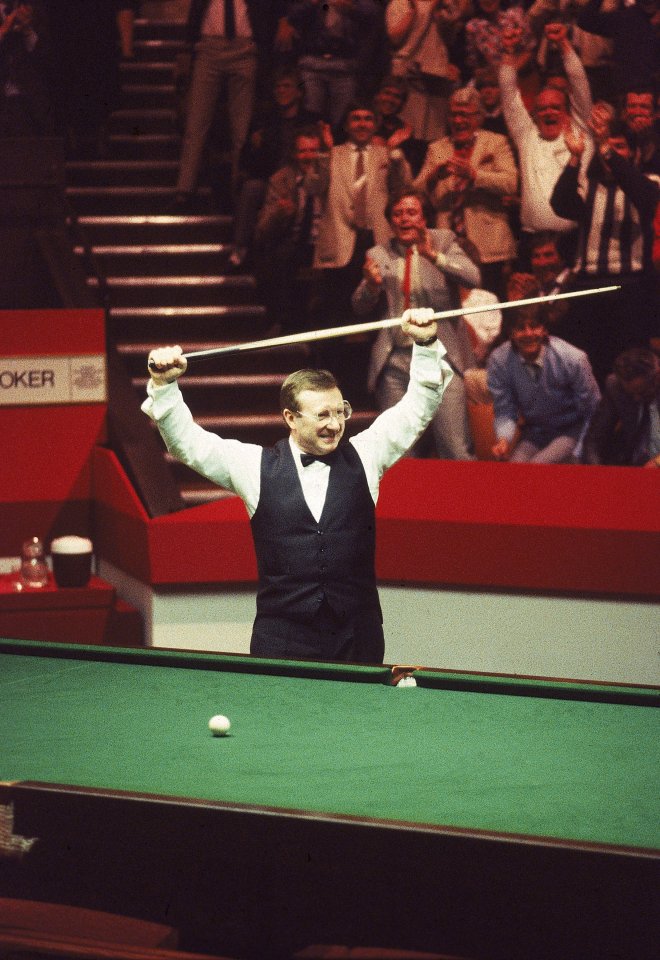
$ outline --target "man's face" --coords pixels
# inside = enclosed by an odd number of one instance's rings
[[[472,140],[475,133],[480,126],[481,118],[480,114],[477,108],[472,105],[450,104],[449,111],[449,123],[452,139],[457,143],[466,143]]]
[[[275,83],[273,90],[274,101],[280,109],[285,109],[290,107],[294,104],[300,102],[302,98],[302,91],[299,85],[293,77],[283,77]]]
[[[654,120],[654,99],[652,93],[633,93],[631,92],[626,95],[623,113],[623,118],[628,127],[636,134],[643,134],[648,132],[652,129]]]
[[[345,420],[343,416],[343,396],[337,387],[324,391],[302,390],[298,396],[298,411],[284,410],[284,416],[294,441],[300,450],[318,456],[324,456],[335,450],[344,433],[345,427]],[[318,414],[327,415],[319,420]]]
[[[563,267],[563,263],[554,243],[548,242],[540,245],[532,249],[530,257],[532,270],[542,287],[553,281],[561,271]]]
[[[658,374],[655,378],[641,375],[626,381],[619,379],[619,383],[623,391],[637,403],[644,403],[649,402],[654,399],[656,393]]]
[[[422,205],[418,197],[414,196],[408,196],[400,199],[391,209],[390,222],[395,238],[405,246],[411,246],[419,240],[419,232],[426,227]]]
[[[534,117],[541,137],[547,140],[556,140],[561,134],[567,120],[567,115],[564,95],[559,90],[551,89],[545,89],[538,94],[535,103]]]
[[[632,157],[632,152],[628,143],[625,137],[612,136],[607,138],[607,143],[610,148],[622,158],[628,160]]]
[[[348,116],[345,126],[346,132],[349,139],[358,146],[366,146],[371,140],[375,131],[375,116],[372,110],[363,109],[358,109],[351,112]]]
[[[547,331],[545,326],[534,313],[524,313],[517,317],[511,332],[511,340],[515,348],[525,361],[534,361],[539,355],[547,336]]]
[[[403,98],[398,88],[386,86],[379,90],[374,99],[376,108],[382,117],[389,117],[397,115],[403,106]]]
[[[302,173],[306,173],[313,169],[319,156],[320,148],[320,137],[298,136],[295,143],[295,160],[298,167]]]
[[[501,96],[500,89],[497,83],[489,83],[479,87],[479,93],[483,106],[486,111],[492,112],[499,107],[501,100]]]

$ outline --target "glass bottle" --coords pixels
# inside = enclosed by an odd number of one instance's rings
[[[33,537],[23,542],[20,575],[20,579],[24,587],[41,588],[47,585],[49,581],[49,570],[45,558],[43,545],[39,537]]]

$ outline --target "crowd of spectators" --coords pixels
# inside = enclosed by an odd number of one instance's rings
[[[194,201],[213,124],[223,116],[231,161],[231,208],[236,220],[230,270],[253,269],[275,322],[285,331],[342,325],[397,314],[407,305],[467,309],[446,337],[453,343],[457,400],[436,430],[435,455],[467,460],[475,456],[461,407],[478,398],[494,406],[492,457],[550,462],[629,462],[660,466],[658,240],[659,167],[658,114],[660,23],[657,0],[233,0],[190,0],[187,30],[189,62],[182,151],[173,207],[185,212]],[[0,132],[29,120],[34,133],[99,125],[113,102],[116,74],[98,54],[99,38],[113,34],[114,60],[133,56],[131,23],[139,3],[99,0],[65,4],[0,0]],[[346,392],[371,390],[380,407],[390,405],[405,386],[407,346],[378,339],[326,343],[316,360],[336,367]],[[498,309],[498,301],[616,286],[613,293],[583,296],[545,306]],[[617,443],[617,411],[636,407],[642,436]],[[88,25],[85,54],[71,55],[72,17],[82,17]],[[39,83],[50,72],[50,101]],[[38,63],[42,38],[52,54]]]

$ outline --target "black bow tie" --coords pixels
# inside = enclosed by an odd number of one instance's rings
[[[302,453],[300,457],[303,468],[307,466],[316,461],[330,465],[336,460],[336,451],[324,456],[320,456],[304,453]]]

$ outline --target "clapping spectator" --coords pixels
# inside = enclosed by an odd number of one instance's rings
[[[570,308],[570,339],[588,353],[597,377],[601,383],[610,371],[615,357],[629,346],[648,346],[651,336],[657,336],[658,326],[657,278],[652,267],[653,218],[660,191],[659,184],[642,173],[634,165],[630,130],[620,121],[610,121],[611,111],[606,105],[595,105],[590,124],[598,149],[587,171],[587,187],[584,196],[578,188],[578,173],[585,148],[585,136],[567,129],[563,136],[571,156],[555,187],[551,199],[552,207],[559,215],[575,219],[579,224],[577,257],[574,268],[575,284],[583,289],[616,284],[622,289],[608,295],[606,304],[593,302],[595,298],[582,298]]]
[[[283,67],[275,71],[272,83],[272,99],[254,120],[240,157],[240,180],[235,207],[233,246],[228,265],[234,270],[240,269],[248,254],[258,216],[266,195],[268,179],[291,158],[296,130],[320,119],[304,108],[302,82],[298,71],[293,67]]]
[[[413,175],[417,175],[423,162],[427,146],[427,142],[415,137],[412,129],[401,116],[401,112],[406,102],[408,91],[406,81],[399,77],[387,76],[381,81],[374,97],[374,108],[377,124],[373,142],[386,146],[390,150],[400,148],[409,164]]]
[[[439,312],[456,306],[455,291],[457,283],[471,287],[479,284],[479,271],[457,242],[455,235],[449,230],[428,229],[424,213],[423,197],[408,188],[394,194],[386,209],[393,236],[390,240],[369,250],[365,259],[363,279],[353,294],[352,302],[356,314],[371,313],[379,303],[385,303],[388,316],[398,316],[411,307],[430,307]],[[467,325],[462,317],[438,320],[438,337],[446,351],[446,358],[455,373],[443,400],[444,411],[435,414],[431,427],[434,455],[441,458],[466,460],[474,459],[467,417],[466,399],[463,377],[466,370],[476,365]],[[368,388],[375,393],[381,411],[393,406],[403,397],[407,389],[412,351],[412,340],[393,328],[383,328],[374,342],[369,365]]]
[[[634,155],[635,163],[642,172],[660,175],[660,149],[658,123],[655,105],[655,95],[653,89],[649,87],[627,90],[623,98],[621,117],[633,136],[634,140]]]
[[[310,311],[316,289],[316,278],[311,269],[321,207],[321,196],[327,188],[328,163],[322,163],[320,135],[316,126],[299,129],[294,139],[288,163],[275,172],[269,179],[265,202],[260,212],[255,234],[257,274],[263,289],[268,310],[278,328],[286,327],[289,332],[308,328]]]
[[[415,186],[426,192],[435,211],[437,227],[450,228],[461,240],[468,239],[476,248],[480,258],[483,286],[499,295],[504,291],[506,272],[516,253],[516,243],[510,226],[508,212],[503,198],[516,193],[518,177],[515,161],[508,139],[503,135],[482,130],[483,105],[475,88],[465,87],[451,96],[449,114],[450,134],[429,146],[423,167],[415,181]]]

